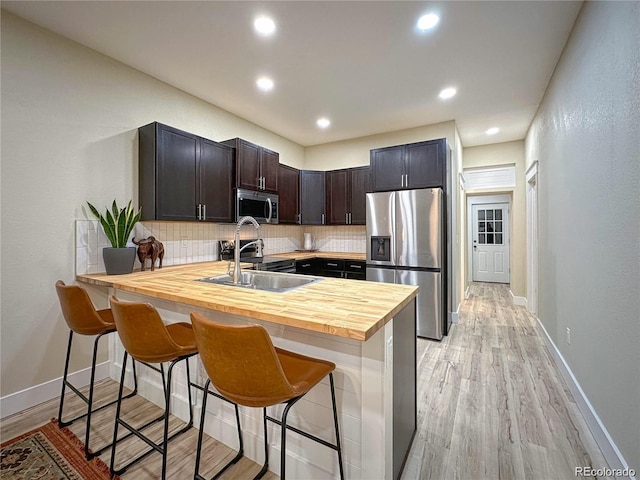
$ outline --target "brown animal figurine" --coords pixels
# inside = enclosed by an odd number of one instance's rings
[[[147,238],[137,241],[133,238],[133,243],[138,245],[137,254],[141,264],[141,271],[145,271],[145,260],[149,257],[151,260],[151,271],[154,271],[156,259],[159,259],[159,268],[162,268],[162,263],[164,255],[164,245],[154,237],[151,236]]]

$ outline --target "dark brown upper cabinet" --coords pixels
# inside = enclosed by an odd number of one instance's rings
[[[366,194],[369,189],[369,167],[354,168],[335,170],[326,172],[326,197],[327,223],[332,224],[350,225],[351,224],[365,224],[366,216]]]
[[[221,142],[235,149],[236,172],[236,187],[244,189],[266,191],[278,193],[278,175],[279,155],[278,153],[239,138],[235,138]]]
[[[300,171],[297,169],[283,164],[279,164],[278,175],[279,209],[279,223],[295,224],[299,223],[298,211],[299,205]]]
[[[370,150],[371,182],[372,191],[383,191],[439,187],[446,188],[445,166],[447,156],[446,147],[446,138]]]
[[[211,140],[155,122],[139,128],[139,204],[142,208],[141,220],[232,222],[234,218],[233,191],[233,149]]]
[[[305,225],[326,225],[325,198],[325,171],[300,170],[300,224]]]

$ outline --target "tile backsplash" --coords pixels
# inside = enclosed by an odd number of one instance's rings
[[[131,237],[138,239],[153,236],[164,244],[165,252],[163,265],[175,265],[218,260],[217,241],[233,239],[236,227],[234,224],[222,224],[178,222],[137,222]],[[308,226],[286,225],[261,225],[261,232],[265,245],[265,255],[290,252],[302,248],[304,233],[311,233],[315,249],[323,251],[346,252],[365,252],[365,226]],[[76,274],[105,272],[102,256],[102,248],[109,247],[110,243],[96,220],[76,220]],[[255,238],[256,234],[254,227],[250,225],[244,225],[241,229],[241,239]],[[136,257],[134,269],[140,269],[140,264]],[[130,239],[129,246],[135,246]]]

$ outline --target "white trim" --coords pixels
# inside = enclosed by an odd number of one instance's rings
[[[460,172],[459,175],[459,182],[461,190],[466,190],[466,180],[464,175],[463,172]]]
[[[546,330],[539,318],[536,318],[538,325],[544,334],[542,337],[556,365],[567,385],[586,423],[610,468],[623,470],[630,468],[597,413],[579,384],[568,364]],[[628,478],[631,480],[636,480],[636,477],[615,477],[618,478]]]
[[[527,306],[527,298],[525,297],[519,296],[515,296],[511,290],[509,290],[513,304],[516,305]]]
[[[505,165],[507,166],[490,167],[472,168],[463,170],[463,176],[465,183],[466,189],[470,190],[479,189],[492,189],[515,188],[516,184],[516,178],[515,165]]]
[[[466,290],[465,288],[465,293],[464,297],[465,299],[469,299],[470,297],[470,285],[467,285]]]
[[[525,173],[525,177],[527,182],[530,182],[532,178],[534,178],[538,173],[538,162],[536,159],[530,166],[526,171]]]
[[[526,173],[526,212],[527,260],[527,282],[526,293],[529,301],[527,307],[531,314],[536,315],[538,308],[538,298],[539,282],[538,277],[539,259],[539,229],[538,206],[538,163],[536,160],[529,168]]]
[[[458,324],[459,322],[459,315],[461,304],[458,304],[457,310],[455,312],[451,312],[451,323],[454,324]]]
[[[52,380],[0,398],[0,411],[1,418],[4,418],[47,401],[51,400],[60,396],[62,384],[62,376]],[[73,385],[79,388],[89,385],[90,379],[91,368],[89,367],[82,370],[69,374],[68,379]],[[107,361],[96,365],[95,382],[109,378],[109,362]]]

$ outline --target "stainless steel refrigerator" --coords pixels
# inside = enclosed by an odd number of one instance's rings
[[[417,299],[417,336],[440,340],[446,332],[446,287],[443,281],[443,274],[445,262],[445,237],[444,198],[442,188],[372,193],[367,194],[366,212],[367,260],[366,280],[389,283],[418,285],[420,289]]]

